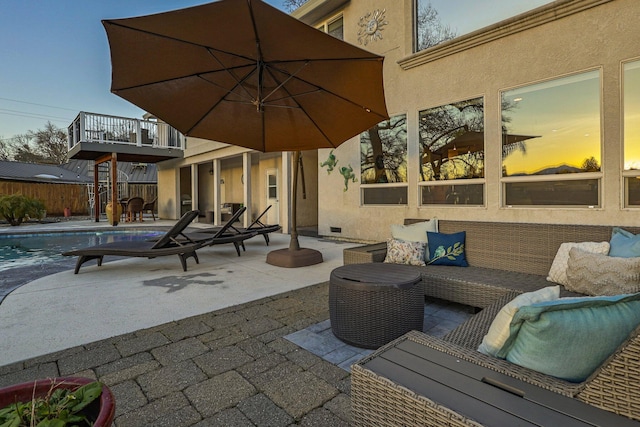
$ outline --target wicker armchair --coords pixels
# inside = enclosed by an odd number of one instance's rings
[[[142,222],[143,220],[142,215],[144,202],[143,198],[139,197],[133,197],[128,200],[127,207],[127,221],[131,222],[135,221],[138,214],[139,214],[139,221]]]
[[[156,220],[154,212],[155,212],[156,207],[157,197],[156,197],[150,202],[146,202],[143,206],[141,215],[146,212],[150,212],[152,215],[154,221]]]

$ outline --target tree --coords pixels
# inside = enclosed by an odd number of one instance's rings
[[[0,137],[0,160],[11,160],[11,146],[9,140],[4,140],[4,139]]]
[[[462,178],[469,178],[482,176],[484,167],[484,103],[482,98],[476,98],[436,107],[420,113],[419,137],[421,152],[421,164],[420,173],[422,181],[431,181]],[[463,147],[452,145],[454,139],[478,132],[482,145],[481,149],[468,150]]]
[[[406,114],[395,116],[378,124],[361,134],[361,175],[362,183],[377,183],[406,182],[407,137],[406,124]]]
[[[29,130],[29,135],[33,138],[36,145],[36,152],[53,163],[58,164],[62,164],[66,162],[67,158],[67,134],[65,130],[57,127],[48,121],[44,129],[40,129],[35,132]]]
[[[50,122],[47,122],[44,128],[36,131],[29,131],[25,134],[17,135],[10,140],[4,140],[0,148],[0,159],[12,160],[29,163],[45,163],[62,164],[67,161],[67,135],[65,130],[57,127]]]
[[[595,157],[591,156],[590,158],[586,158],[583,162],[581,168],[583,170],[586,172],[599,172],[600,170],[600,165],[598,161]]]
[[[305,3],[306,3],[307,0],[284,0],[282,4],[285,10],[290,13]]]
[[[46,162],[46,159],[41,155],[37,153],[31,143],[31,138],[29,134],[16,135],[11,142],[11,149],[13,153],[13,160],[28,163],[41,163]]]
[[[434,9],[430,2],[419,5],[417,20],[417,51],[423,50],[443,42],[457,37],[457,33],[448,25],[444,25],[440,20],[437,10]]]

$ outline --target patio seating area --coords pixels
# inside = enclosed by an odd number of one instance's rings
[[[558,273],[561,269],[569,277],[577,266],[573,261],[561,261],[561,245],[584,247],[604,244],[608,254],[617,232],[610,226],[510,223],[442,220],[437,223],[440,231],[463,240],[463,263],[451,256],[447,266],[402,266],[409,271],[420,272],[426,298],[438,298],[483,309],[468,321],[441,339],[414,331],[379,349],[372,355],[353,366],[352,422],[356,425],[368,426],[373,422],[395,425],[400,418],[405,425],[514,425],[524,421],[526,425],[638,425],[637,395],[637,349],[638,323],[633,314],[620,315],[628,323],[620,337],[596,359],[587,350],[603,344],[595,339],[623,328],[609,323],[613,319],[590,307],[594,328],[588,320],[575,318],[580,303],[594,307],[602,300],[618,301],[622,304],[637,298],[637,283],[616,278],[609,281],[618,286],[615,292],[604,292],[606,281],[600,281],[587,291],[578,291],[566,277],[562,279]],[[529,319],[534,325],[535,347],[520,348],[519,357],[510,358],[501,345],[493,354],[486,347],[495,320],[499,323],[503,308],[517,297],[549,289],[553,282],[558,283],[555,297],[582,297],[584,292],[593,298],[564,300],[566,317],[551,318],[540,314]],[[346,249],[344,255],[345,263],[380,262],[391,256],[383,243]],[[589,273],[596,276],[635,267],[623,267],[618,257],[601,254],[600,265]],[[404,232],[420,230],[429,225],[430,221],[406,219]],[[519,338],[515,321],[509,320],[507,334],[513,342],[523,343],[527,338]],[[586,363],[592,364],[581,373],[569,374],[574,367]],[[429,251],[436,248],[435,239],[440,238],[434,232],[429,239]],[[556,342],[560,330],[572,331]],[[438,380],[442,369],[450,371],[446,378]],[[631,233],[639,233],[639,229],[627,226]],[[537,321],[546,322],[546,327],[538,327]],[[580,278],[580,287],[588,282]],[[558,299],[557,307],[562,307],[562,300]],[[546,334],[548,327],[554,334]]]
[[[68,287],[89,287],[94,296],[108,299],[119,293],[120,303],[130,311],[140,311],[145,320],[124,322],[135,330],[122,333],[103,313],[111,312],[113,317],[119,317],[117,309],[95,312],[90,307],[86,315],[78,312],[60,315],[62,322],[78,321],[86,316],[88,324],[106,323],[106,337],[98,339],[99,336],[78,324],[77,335],[94,337],[72,342],[62,335],[60,349],[49,343],[52,352],[43,351],[38,345],[44,340],[35,333],[21,344],[16,336],[6,336],[5,345],[21,347],[38,355],[0,366],[0,386],[52,376],[82,376],[101,380],[110,387],[115,396],[117,411],[114,426],[307,425],[307,426],[347,426],[350,420],[350,374],[335,357],[339,352],[347,359],[349,350],[343,346],[333,355],[322,354],[329,351],[326,325],[329,317],[329,281],[309,286],[291,269],[277,269],[281,285],[278,289],[292,288],[292,290],[261,297],[264,293],[248,280],[248,273],[240,265],[250,268],[269,249],[259,239],[247,245],[247,253],[238,259],[232,251],[219,251],[218,248],[202,248],[201,263],[194,268],[203,282],[207,280],[204,270],[213,271],[227,287],[238,286],[250,291],[244,303],[235,303],[221,288],[217,293],[227,306],[209,304],[212,308],[223,307],[173,321],[160,322],[146,303],[138,307],[134,280],[122,286],[118,282],[137,273],[118,266],[86,267],[94,271],[81,280],[69,270],[25,285],[13,297],[47,300],[45,281],[58,283],[62,275],[69,280]],[[306,269],[310,281],[329,277],[329,272],[341,263],[341,251],[350,244],[303,238],[305,246],[321,247],[325,256],[325,263]],[[457,308],[448,313],[437,304],[427,307],[425,331],[441,336],[468,317],[463,308]],[[173,310],[184,309],[180,293],[190,292],[186,289],[168,294],[161,286],[154,301],[160,305],[173,300]],[[0,304],[0,318],[15,317],[11,296],[5,305]],[[270,248],[285,244],[288,236],[274,234]],[[48,333],[54,336],[64,328],[57,328],[55,318]],[[218,269],[222,265],[236,273],[226,276]],[[88,320],[91,312],[104,320],[95,323]],[[121,261],[138,271],[141,269],[129,260]],[[57,309],[59,302],[52,301],[46,310]],[[161,267],[155,259],[145,269]],[[190,296],[193,313],[200,309]],[[170,269],[179,276],[184,274],[179,267]],[[272,273],[265,271],[263,281],[268,282]],[[12,357],[8,348],[2,348],[0,353]],[[18,326],[14,332],[24,335],[27,333]],[[370,350],[352,357],[353,360],[371,352]],[[94,286],[87,276],[97,276]],[[300,285],[292,287],[292,275]],[[131,288],[127,299],[122,290]],[[200,300],[206,286],[194,291],[200,292]],[[33,330],[37,322],[26,327]],[[309,331],[319,332],[314,338]]]

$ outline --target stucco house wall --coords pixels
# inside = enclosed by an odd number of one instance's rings
[[[640,57],[640,33],[637,29],[637,18],[640,14],[640,3],[636,0],[586,0],[558,1],[502,23],[467,35],[416,54],[412,54],[412,0],[354,0],[347,3],[341,11],[344,21],[344,40],[356,45],[359,18],[375,10],[385,10],[387,24],[382,32],[382,39],[369,42],[365,48],[385,56],[384,70],[385,91],[389,115],[407,113],[408,149],[408,205],[362,206],[358,183],[350,185],[348,191],[342,191],[342,177],[336,173],[329,175],[321,169],[318,176],[318,234],[366,240],[381,240],[389,236],[389,226],[407,217],[432,217],[462,220],[581,224],[638,225],[639,209],[623,208],[622,195],[623,189],[622,168],[621,62]],[[592,208],[534,207],[505,207],[501,201],[501,120],[500,91],[522,85],[593,69],[601,70],[602,156],[601,207]],[[418,206],[418,111],[424,109],[480,96],[484,97],[485,131],[485,206]],[[360,138],[356,136],[333,151],[341,164],[351,164],[358,179],[360,170]],[[321,162],[328,157],[330,150],[319,150],[318,157]],[[341,233],[332,232],[331,227],[340,227]]]

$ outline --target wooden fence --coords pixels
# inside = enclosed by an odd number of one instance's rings
[[[40,200],[44,203],[48,216],[64,216],[64,208],[70,208],[71,215],[78,216],[92,216],[93,212],[89,213],[88,188],[86,184],[41,183],[17,181],[0,181],[0,195],[20,194]],[[138,196],[143,198],[145,202],[150,201],[157,197],[157,184],[128,184],[128,196],[133,197]],[[103,207],[100,212],[104,212],[104,206],[107,200],[100,200]]]
[[[157,188],[157,184],[128,184],[128,193],[129,197],[142,197],[145,202],[149,202],[155,199],[158,193]]]
[[[37,183],[33,182],[9,181],[0,181],[0,195],[22,194],[22,195],[41,200],[44,204],[48,216],[63,216],[65,208],[70,208],[72,215],[88,215],[89,206],[88,203],[88,192],[86,184]]]

